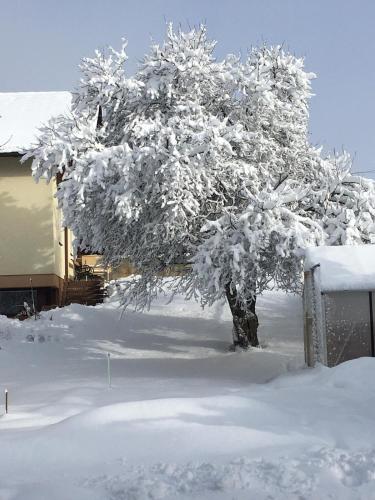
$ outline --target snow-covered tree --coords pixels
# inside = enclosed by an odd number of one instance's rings
[[[163,271],[176,263],[184,265],[185,274],[170,283],[172,288],[207,304],[226,296],[233,314],[234,342],[244,347],[257,344],[256,295],[275,283],[288,291],[300,288],[301,252],[307,245],[353,243],[371,240],[374,229],[374,191],[372,183],[348,176],[351,160],[345,155],[326,158],[308,142],[308,105],[312,75],[304,71],[303,61],[277,47],[253,49],[244,64],[232,55],[218,62],[213,55],[215,44],[208,40],[204,26],[185,33],[169,27],[164,45],[153,45],[133,77],[127,77],[124,70],[125,43],[120,51],[97,52],[95,58],[84,60],[81,67],[83,76],[74,98],[71,116],[59,116],[41,130],[39,144],[27,154],[35,158],[33,169],[36,178],[63,173],[57,196],[67,225],[71,227],[80,245],[102,253],[106,264],[115,265],[127,258],[139,271],[139,276],[129,283],[124,295],[124,305],[132,303],[141,308],[148,305],[161,289]]]
[[[208,221],[202,229],[208,236],[200,245],[194,258],[193,272],[190,276],[190,290],[200,289],[203,303],[209,304],[226,295],[233,314],[235,343],[257,345],[258,318],[255,312],[256,295],[273,285],[291,291],[301,290],[301,251],[304,247],[319,244],[354,244],[371,242],[374,234],[375,194],[373,181],[349,176],[351,162],[347,154],[322,159],[321,151],[310,146],[308,139],[308,101],[310,97],[310,81],[315,75],[306,73],[303,68],[303,61],[285,53],[280,47],[254,49],[243,67],[242,80],[244,95],[241,101],[239,120],[249,132],[247,146],[242,153],[249,165],[253,165],[256,171],[246,197],[238,203],[233,211],[227,210],[219,219]]]

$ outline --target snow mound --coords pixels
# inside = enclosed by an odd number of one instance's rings
[[[44,312],[38,320],[30,319],[23,322],[0,317],[0,329],[10,334],[10,338],[0,340],[0,390],[9,389],[10,413],[0,415],[0,435],[3,452],[0,462],[0,500],[72,499],[83,500],[333,500],[374,499],[375,475],[375,387],[371,382],[375,376],[375,359],[363,358],[344,363],[332,369],[322,366],[311,369],[303,368],[301,298],[272,291],[259,298],[260,334],[268,348],[228,353],[232,320],[226,305],[220,304],[204,310],[179,296],[169,305],[168,296],[159,298],[146,314],[128,312],[122,316],[115,298],[94,307],[75,305]],[[26,342],[28,334],[60,342]],[[108,352],[111,360],[111,387],[107,375]]]
[[[0,341],[3,340],[10,340],[12,337],[13,330],[19,326],[19,322],[15,320],[10,319],[4,315],[0,315]]]
[[[372,498],[375,474],[375,450],[366,450],[352,453],[332,448],[322,448],[304,454],[295,460],[285,455],[275,460],[240,458],[225,464],[206,462],[193,462],[185,464],[159,463],[149,466],[123,466],[123,473],[112,476],[106,474],[87,481],[84,486],[104,490],[106,499],[114,500],[138,500],[151,499],[155,500],[181,498],[214,499],[229,499],[286,500],[330,499],[334,498],[347,499],[367,499]]]

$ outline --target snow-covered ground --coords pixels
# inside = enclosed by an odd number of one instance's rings
[[[42,500],[239,499],[375,499],[375,413],[375,361],[366,357],[334,368],[305,369],[303,359],[302,324],[300,298],[273,292],[259,299],[262,349],[236,353],[228,351],[231,325],[227,309],[222,304],[204,311],[178,297],[171,305],[161,298],[147,314],[129,313],[120,319],[116,301],[94,307],[72,306],[46,313],[37,321],[16,322],[0,317],[0,388],[9,390],[10,413],[0,417],[0,500]],[[112,387],[107,382],[107,353],[111,355]]]

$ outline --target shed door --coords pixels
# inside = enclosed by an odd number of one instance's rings
[[[344,361],[364,356],[373,356],[372,339],[372,331],[370,319],[370,299],[375,300],[369,292],[332,292],[324,294],[326,328],[327,350],[327,362],[328,366],[334,366]]]

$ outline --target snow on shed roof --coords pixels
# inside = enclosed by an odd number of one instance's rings
[[[324,246],[307,248],[305,254],[305,270],[307,271],[318,265],[320,266],[320,283],[322,292],[353,290],[364,291],[375,290],[375,245],[370,245],[352,246]]]
[[[60,91],[58,92],[32,92],[0,93],[0,153],[7,153],[22,152],[29,147],[35,142],[35,138],[38,132],[38,128],[47,123],[50,118],[59,114],[67,113],[70,109],[72,95],[68,92]]]

